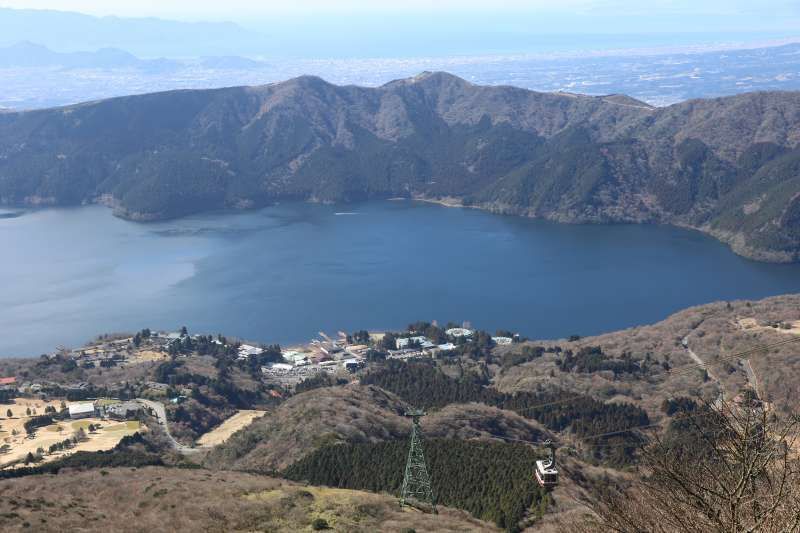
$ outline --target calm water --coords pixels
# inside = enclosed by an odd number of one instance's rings
[[[0,280],[0,356],[34,355],[53,350],[57,345],[76,346],[102,332],[188,327],[192,332],[223,333],[258,341],[283,343],[307,340],[319,331],[400,328],[417,319],[461,322],[467,320],[484,329],[508,328],[536,338],[587,335],[657,321],[686,306],[723,299],[756,298],[800,290],[800,265],[768,265],[742,259],[717,242],[700,234],[666,227],[561,225],[403,201],[369,203],[352,206],[286,205],[240,214],[213,214],[154,224],[136,224],[115,218],[102,207],[32,211],[15,218],[0,218]]]

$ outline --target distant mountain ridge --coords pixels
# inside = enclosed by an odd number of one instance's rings
[[[141,59],[125,51],[114,48],[102,48],[95,51],[74,52],[60,53],[38,44],[27,41],[22,41],[4,48],[0,48],[0,68],[19,67],[44,67],[53,66],[71,68],[99,68],[103,69],[124,68],[134,68],[152,71],[160,71],[174,69],[181,65],[176,61],[162,58],[158,59]]]
[[[148,17],[138,17],[94,16],[76,12],[39,9],[20,9],[0,7],[0,28],[4,29],[0,37],[0,43],[6,45],[21,41],[32,41],[58,51],[73,51],[102,48],[120,48],[141,56],[168,56],[179,57],[218,54],[231,54],[243,50],[252,50],[261,46],[263,36],[230,22],[186,22]]]
[[[265,62],[237,56],[206,56],[198,58],[179,60],[163,58],[143,59],[118,48],[102,48],[91,51],[57,52],[45,46],[27,41],[22,41],[6,47],[0,47],[0,68],[18,68],[57,67],[69,69],[96,69],[100,70],[135,69],[153,74],[173,71],[192,66],[209,69],[225,70],[232,69],[255,69],[267,66]]]
[[[100,201],[114,206],[120,216],[147,221],[222,207],[253,207],[284,199],[336,202],[399,196],[446,200],[492,210],[565,222],[616,222],[663,223],[700,229],[730,244],[737,253],[767,261],[797,261],[800,257],[800,92],[766,92],[687,102],[659,109],[622,95],[594,97],[560,93],[542,93],[506,86],[478,86],[440,71],[391,82],[376,88],[332,85],[319,78],[307,76],[264,86],[169,92],[117,98],[60,108],[0,114],[0,203],[66,205]]]

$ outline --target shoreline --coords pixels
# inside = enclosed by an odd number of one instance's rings
[[[725,245],[736,255],[745,259],[759,263],[778,264],[795,264],[800,263],[800,251],[794,252],[775,251],[752,247],[747,244],[742,234],[738,233],[716,230],[708,226],[698,226],[677,221],[657,221],[614,221],[602,222],[609,224],[625,224],[666,226],[694,231],[709,237]],[[575,220],[575,221],[532,215],[515,208],[499,206],[495,208],[488,204],[465,205],[457,197],[434,198],[419,196],[413,196],[410,200],[423,202],[438,205],[449,208],[460,208],[475,209],[498,215],[512,216],[537,220],[544,220],[559,224],[579,224],[596,225],[601,222]]]
[[[579,335],[577,340],[571,342],[567,336],[557,337],[530,337],[523,331],[515,332],[531,341],[552,344],[574,342],[582,342],[589,339],[633,331],[657,325],[675,316],[700,308],[718,306],[724,304],[734,304],[747,303],[760,304],[768,302],[780,302],[790,299],[800,299],[800,291],[779,294],[756,299],[740,298],[728,300],[713,300],[683,307],[675,310],[650,322],[640,322],[613,329],[591,332],[585,335]],[[305,353],[309,351],[309,347],[322,339],[319,335],[311,335],[305,340],[295,340],[284,343],[278,342],[274,339],[268,340],[257,340],[253,338],[245,340],[235,335],[223,334],[228,340],[256,346],[278,344],[283,352],[295,352]],[[77,348],[65,347],[69,350],[81,350],[119,337],[123,338],[132,337],[132,333],[100,333]],[[401,325],[389,327],[366,328],[371,339],[380,339],[388,332],[402,332],[405,328]],[[0,357],[0,368],[7,363],[35,360],[39,360],[43,355],[20,356]],[[788,329],[776,330],[781,333],[800,335],[800,320],[793,319]],[[214,337],[215,333],[192,331],[190,335],[206,335]],[[155,333],[165,334],[170,332],[168,328],[163,330],[159,329],[151,330]],[[768,330],[771,328],[748,326],[761,330]],[[334,334],[330,338],[340,338]]]
[[[512,216],[540,220],[545,220],[560,224],[580,224],[595,225],[599,223],[650,225],[668,226],[695,231],[712,238],[727,246],[736,255],[759,263],[780,264],[800,264],[800,249],[794,252],[756,248],[749,245],[741,233],[717,230],[707,225],[699,226],[679,221],[639,220],[622,220],[614,221],[584,220],[533,215],[522,208],[501,204],[485,204],[466,205],[457,197],[434,198],[422,195],[413,195],[409,197],[371,198],[363,201],[399,201],[403,200],[416,201],[451,208],[475,209],[498,215]],[[278,200],[270,203],[258,204],[252,202],[242,203],[232,206],[224,206],[173,215],[129,211],[118,204],[114,199],[105,194],[91,201],[73,205],[53,205],[0,204],[0,220],[7,218],[18,218],[24,215],[26,211],[16,211],[9,216],[3,217],[3,209],[48,208],[67,208],[97,205],[111,209],[113,216],[127,221],[143,224],[181,219],[193,216],[211,213],[223,213],[232,214],[248,212],[283,204]],[[347,206],[358,202],[319,202],[313,198],[303,199],[288,199],[304,203]]]

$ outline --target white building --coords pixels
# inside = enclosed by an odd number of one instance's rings
[[[95,408],[94,403],[90,402],[84,403],[78,403],[70,404],[68,407],[70,418],[75,419],[84,418],[93,416],[95,412]]]
[[[107,416],[123,419],[128,419],[136,416],[141,410],[141,405],[135,402],[121,402],[116,404],[110,405],[105,408],[105,412]]]
[[[513,339],[510,337],[505,337],[499,336],[497,337],[492,337],[492,341],[497,345],[509,345],[513,343]]]
[[[408,347],[410,343],[418,344],[422,348],[431,348],[435,346],[430,340],[423,336],[414,336],[416,337],[400,338],[396,339],[396,349],[400,350]]]
[[[450,351],[455,349],[456,345],[452,343],[448,342],[449,343],[442,344],[437,346],[438,349],[442,351]]]
[[[455,337],[470,337],[473,335],[473,331],[465,328],[452,328],[445,331],[448,336]]]
[[[343,365],[342,365],[345,369],[349,371],[354,372],[363,366],[362,362],[360,360],[354,358],[343,360]]]
[[[282,357],[288,362],[297,366],[302,366],[310,364],[309,355],[310,354],[298,351],[286,351],[282,353]]]
[[[238,350],[238,355],[239,359],[244,359],[248,358],[252,355],[260,355],[263,351],[262,349],[257,347],[245,344],[242,344]]]

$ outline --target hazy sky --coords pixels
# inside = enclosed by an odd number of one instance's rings
[[[154,36],[142,29],[153,21],[101,21],[105,27],[128,25],[128,29],[102,31],[76,22],[63,23],[55,16],[32,18],[22,13],[16,28],[0,29],[0,43],[32,40],[59,50],[92,49],[111,45],[145,56],[176,56],[214,53],[259,56],[326,57],[362,57],[518,53],[547,53],[564,50],[608,50],[757,43],[775,39],[800,39],[800,0],[279,0],[0,0],[0,6],[79,12],[96,16],[149,17],[187,21],[235,22],[249,31],[228,27],[212,35],[199,28],[192,40],[173,30]],[[40,19],[52,19],[48,27]]]
[[[724,20],[738,31],[749,23],[785,29],[789,25],[797,24],[800,14],[800,1],[796,0],[498,0],[232,0],[219,1],[177,0],[0,0],[0,5],[19,8],[52,9],[81,12],[95,15],[152,16],[196,20],[230,20],[242,23],[273,20],[282,16],[305,16],[324,13],[344,15],[372,15],[389,13],[412,14],[428,13],[439,15],[448,12],[455,14],[482,12],[496,16],[519,13],[561,16],[643,17],[648,19],[664,16],[671,18],[683,17]]]

